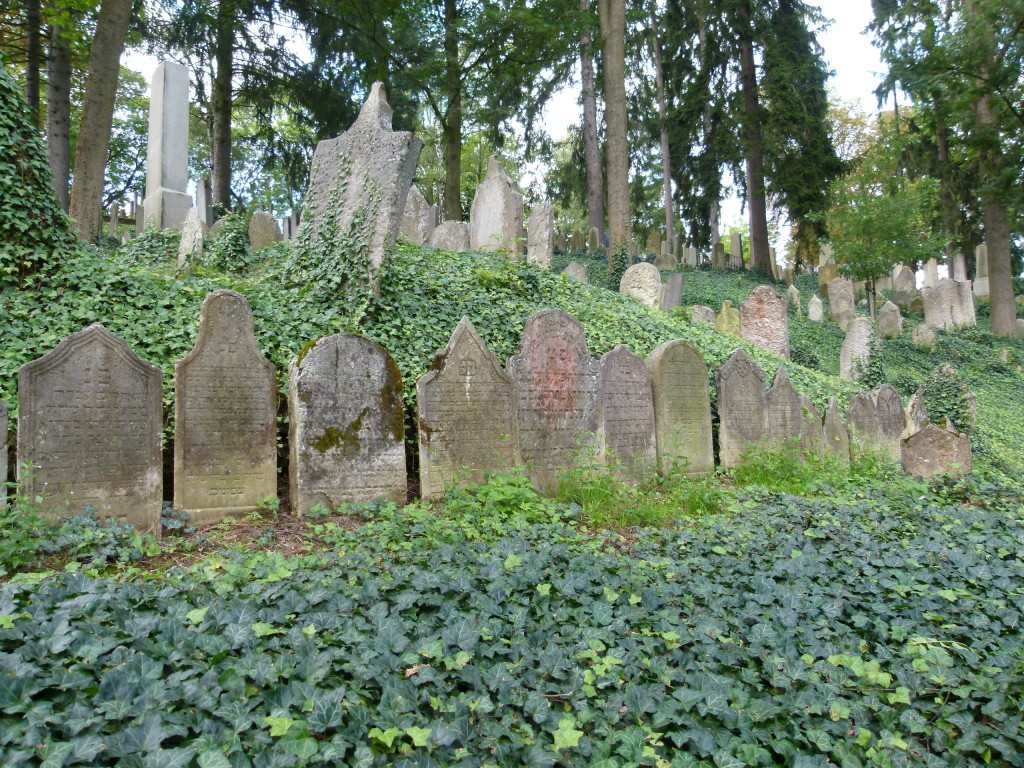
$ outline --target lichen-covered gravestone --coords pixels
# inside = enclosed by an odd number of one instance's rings
[[[541,493],[550,494],[557,490],[558,476],[575,464],[581,452],[595,454],[598,450],[600,380],[598,363],[589,355],[582,325],[573,317],[559,310],[549,310],[532,315],[527,321],[520,351],[507,360],[506,370],[516,383],[520,424],[521,456],[528,466],[531,478]]]
[[[809,396],[803,393],[798,393],[801,405],[801,421],[800,444],[802,452],[806,456],[821,450],[822,434],[822,419]]]
[[[469,231],[468,226],[462,221],[445,221],[434,229],[429,240],[429,247],[457,253],[470,251]]]
[[[720,312],[716,315],[715,322],[716,329],[721,333],[727,333],[735,335],[739,335],[741,324],[740,314],[733,306],[731,300],[725,300],[722,305]]]
[[[847,420],[851,434],[861,444],[876,448],[880,447],[882,440],[881,427],[879,422],[877,406],[874,399],[870,393],[862,391],[853,397],[847,412]]]
[[[740,306],[740,336],[758,346],[773,352],[787,359],[789,358],[789,335],[786,299],[778,294],[769,286],[762,285],[755,289]]]
[[[740,349],[736,349],[716,372],[716,381],[719,421],[719,444],[720,464],[725,468],[735,468],[740,462],[740,456],[749,449],[750,444],[763,440],[768,434],[767,409],[764,372]]]
[[[869,319],[862,317],[856,317],[850,323],[840,350],[840,378],[850,381],[858,381],[866,370],[872,353],[873,328]]]
[[[963,326],[974,326],[976,322],[973,295],[969,284],[953,281],[947,277],[937,281],[934,286],[925,288],[920,292],[924,305],[925,322],[931,327],[939,329],[950,329]]]
[[[409,187],[400,232],[403,237],[411,243],[417,245],[427,245],[435,229],[434,214],[433,209],[415,184]]]
[[[835,398],[831,397],[829,401],[824,418],[822,430],[822,437],[823,447],[826,452],[836,457],[845,464],[849,464],[851,459],[850,448],[850,435],[847,427],[843,420],[841,411]]]
[[[901,441],[901,458],[905,472],[923,477],[928,477],[939,474],[946,474],[959,477],[972,471],[972,459],[970,441],[968,434],[945,430],[934,424],[927,424],[917,432]]]
[[[692,343],[682,340],[673,340],[660,345],[651,352],[647,364],[652,376],[658,460],[661,471],[666,474],[672,472],[680,462],[685,462],[684,472],[692,477],[710,474],[714,469],[710,399],[707,366],[698,349]]]
[[[905,428],[905,413],[903,401],[897,390],[890,384],[881,384],[872,394],[875,401],[878,418],[880,439],[882,447],[889,451],[895,460],[899,460],[899,444],[900,438]]]
[[[822,323],[824,319],[823,303],[817,295],[813,295],[809,302],[808,309],[808,319],[813,322],[818,323]]]
[[[849,278],[838,278],[828,283],[828,294],[830,305],[830,318],[842,331],[847,331],[855,315],[855,305],[853,283]]]
[[[776,447],[791,441],[798,442],[803,432],[803,403],[799,394],[794,388],[786,370],[780,366],[777,370],[773,385],[766,394],[766,401],[769,442]]]
[[[420,483],[422,498],[430,500],[441,499],[447,487],[467,482],[481,483],[487,471],[501,471],[521,464],[517,401],[514,382],[504,371],[495,355],[484,343],[467,317],[463,317],[444,349],[438,352],[432,366],[416,383],[419,432]]]
[[[307,251],[313,250],[321,237],[331,237],[338,243],[353,237],[362,238],[366,244],[359,255],[364,256],[371,271],[379,270],[387,253],[394,247],[403,217],[406,201],[423,143],[409,132],[392,132],[392,111],[387,102],[383,83],[377,82],[372,87],[371,92],[356,121],[344,135],[319,142],[314,154],[299,236],[299,247]]]
[[[124,520],[145,531],[158,526],[162,500],[162,370],[140,359],[123,341],[96,323],[84,330],[63,339],[53,351],[21,367],[18,376],[19,397],[18,472],[23,494],[29,498],[43,497],[39,510],[49,518],[80,512],[86,504],[96,508],[101,517]]]
[[[894,268],[892,278],[893,289],[898,292],[901,291],[909,293],[915,293],[917,289],[916,286],[916,277],[912,269],[900,263]]]
[[[659,269],[651,263],[640,262],[627,268],[620,279],[619,293],[625,296],[630,296],[646,306],[657,308],[660,303],[662,286]]]
[[[888,300],[878,312],[878,327],[879,335],[885,338],[898,338],[902,335],[903,321],[902,314],[898,306]]]
[[[570,261],[563,273],[569,279],[577,282],[584,283],[588,283],[588,267],[575,261]]]
[[[501,251],[511,254],[521,254],[524,249],[525,230],[523,197],[515,188],[507,176],[499,158],[492,155],[489,159],[486,177],[478,187],[472,204],[470,218],[470,246],[473,251],[496,252]]]
[[[187,213],[182,226],[178,254],[178,264],[183,265],[196,256],[202,254],[204,242],[209,232],[208,227],[202,217],[199,207],[192,207]]]
[[[258,211],[252,215],[248,228],[248,235],[251,247],[254,251],[269,247],[283,241],[283,237],[276,219],[272,215]]]
[[[527,262],[541,269],[550,269],[553,252],[554,232],[554,213],[552,204],[548,201],[542,201],[531,209],[527,233]]]
[[[334,335],[322,338],[292,361],[289,372],[290,454],[290,488],[293,512],[303,515],[318,504],[333,509],[343,503],[367,502],[381,499],[403,504],[407,497],[404,434],[404,411],[401,374],[390,355],[379,345],[369,339],[347,335]]]
[[[193,520],[201,525],[216,522],[226,516],[240,515],[257,509],[259,500],[276,495],[276,431],[277,395],[275,366],[261,354],[254,338],[253,314],[245,297],[231,290],[218,290],[207,296],[201,311],[198,339],[192,351],[175,365],[174,508],[188,511]]]
[[[601,417],[600,426],[603,459],[618,479],[628,482],[640,481],[656,469],[657,460],[652,378],[643,358],[633,353],[627,346],[619,344],[600,359],[601,400]]]

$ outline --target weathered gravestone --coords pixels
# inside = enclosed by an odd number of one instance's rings
[[[903,401],[897,390],[891,385],[886,383],[878,387],[872,394],[877,410],[881,446],[890,452],[894,459],[899,460],[899,441],[905,427],[905,414]]]
[[[653,264],[660,270],[670,271],[678,269],[678,261],[675,255],[669,252],[662,251],[656,258]],[[668,244],[663,244],[664,246]]]
[[[858,317],[852,319],[840,350],[840,378],[849,381],[858,381],[866,370],[872,354],[873,332],[871,322],[868,318]]]
[[[196,183],[196,191],[195,206],[198,210],[198,214],[201,221],[208,227],[212,225],[213,219],[212,192],[208,178],[200,178]]]
[[[409,242],[416,245],[428,245],[435,228],[434,210],[414,183],[409,189],[406,201],[400,230],[400,234]]]
[[[575,261],[570,261],[566,268],[562,273],[567,279],[582,283],[588,283],[588,267]]]
[[[660,308],[667,312],[681,305],[685,282],[684,276],[680,273],[676,272],[669,275],[666,283],[662,288],[662,295],[660,301]]]
[[[910,293],[916,292],[916,277],[913,271],[905,265],[899,264],[893,269],[892,279],[893,289],[897,291],[904,291]]]
[[[929,288],[935,286],[939,280],[938,273],[938,263],[936,258],[930,258],[925,265],[925,269],[924,286]]]
[[[882,447],[883,440],[878,415],[878,410],[874,399],[870,393],[862,391],[853,397],[847,412],[847,421],[851,434],[860,444],[875,448]]]
[[[514,382],[503,370],[497,358],[480,337],[467,317],[463,317],[445,348],[438,352],[431,367],[416,383],[419,433],[420,483],[422,498],[430,500],[440,499],[448,487],[466,482],[481,483],[486,472],[504,470],[521,464],[517,401]]]
[[[927,424],[916,433],[902,440],[900,447],[901,458],[905,472],[922,477],[944,474],[960,477],[972,471],[972,456],[968,434],[945,430],[934,424]]]
[[[813,295],[809,302],[808,309],[808,319],[813,322],[818,323],[822,323],[824,320],[824,314],[823,303],[817,295]]]
[[[905,423],[904,430],[901,437],[905,438],[915,434],[927,424],[930,420],[924,401],[924,392],[923,388],[919,388],[911,397],[907,405],[905,412]]]
[[[6,504],[8,472],[8,433],[9,429],[8,420],[8,407],[5,401],[0,400],[0,509],[4,508]]]
[[[177,261],[179,266],[184,265],[202,253],[205,240],[208,234],[209,230],[198,207],[193,207],[188,212],[182,225]]]
[[[716,330],[722,333],[728,333],[739,336],[741,324],[740,313],[734,309],[730,300],[725,300],[720,311],[716,316],[715,321]]]
[[[495,154],[489,158],[486,177],[478,187],[472,205],[470,219],[470,246],[474,251],[489,252],[503,251],[509,254],[522,254],[525,231],[523,222],[524,212],[523,198],[507,177],[502,163]]]
[[[713,244],[712,251],[712,268],[715,270],[725,270],[727,267],[727,257],[724,244],[719,242]]]
[[[686,264],[691,267],[696,267],[698,264],[698,254],[695,246],[686,246]]]
[[[924,307],[925,321],[929,326],[939,329],[951,329],[957,327],[976,325],[976,319],[970,283],[957,282],[944,277],[932,287],[926,287],[921,292]]]
[[[791,308],[797,316],[802,316],[802,310],[800,292],[795,285],[789,285],[786,292],[786,297],[787,305]]]
[[[975,273],[975,279],[973,283],[973,289],[974,295],[980,298],[989,296],[989,271],[987,245],[983,243],[977,246],[975,250],[975,258],[976,262]]]
[[[577,229],[572,232],[571,239],[571,251],[574,253],[580,253],[584,251],[586,246],[586,239],[584,234],[581,230]]]
[[[620,294],[632,297],[644,305],[657,308],[661,298],[662,285],[659,269],[651,263],[642,262],[631,266],[623,273],[619,288]]]
[[[601,246],[601,239],[599,230],[595,227],[590,227],[588,235],[587,248],[588,252],[593,253],[599,250]]]
[[[164,61],[157,66],[151,81],[146,179],[146,198],[135,214],[139,233],[146,227],[161,229],[178,229],[192,206],[192,197],[186,193],[188,177],[189,113],[189,69],[178,62]]]
[[[967,282],[966,260],[964,254],[959,252],[954,254],[950,262],[949,269],[952,279],[958,282]]]
[[[275,366],[261,354],[254,338],[253,314],[245,297],[231,290],[218,290],[207,296],[201,311],[198,338],[192,352],[175,364],[174,507],[187,511],[198,525],[216,522],[226,516],[243,514],[257,509],[259,500],[276,494],[276,431],[277,395]]]
[[[830,305],[830,318],[843,332],[847,331],[855,313],[855,305],[853,283],[849,278],[836,278],[829,283],[827,288]]]
[[[798,393],[801,405],[801,423],[800,444],[803,455],[807,456],[815,452],[820,452],[822,439],[822,419],[809,396],[803,393]]]
[[[313,157],[299,240],[310,246],[322,236],[330,235],[340,239],[355,236],[364,238],[368,266],[375,270],[380,268],[387,253],[394,247],[401,224],[407,197],[423,143],[411,133],[392,131],[392,111],[387,102],[383,83],[376,82],[355,123],[342,136],[319,142]]]
[[[646,253],[650,254],[659,255],[661,254],[662,237],[657,231],[652,231],[648,236],[646,242]]]
[[[403,504],[407,497],[404,434],[404,412],[401,374],[390,355],[380,346],[369,339],[347,335],[334,335],[322,338],[292,361],[289,372],[290,456],[290,490],[294,514],[303,515],[319,504],[332,509],[343,503],[366,502],[381,499]]]
[[[732,468],[739,465],[741,455],[748,450],[750,445],[764,439],[768,432],[767,409],[764,374],[742,349],[737,348],[716,372],[717,401],[719,418],[719,458],[722,468]]]
[[[803,430],[803,403],[800,395],[794,388],[786,370],[781,366],[777,369],[773,385],[766,394],[766,402],[769,443],[777,447],[787,442],[799,443]]]
[[[878,312],[878,331],[880,336],[884,338],[898,338],[902,335],[903,325],[903,318],[899,307],[890,301],[887,301]]]
[[[845,464],[850,464],[850,435],[846,425],[843,421],[842,414],[834,397],[829,400],[824,419],[822,430],[822,437],[823,447],[826,452],[838,458]]]
[[[516,384],[520,425],[521,454],[529,469],[530,477],[541,493],[550,494],[557,490],[559,476],[575,464],[580,454],[599,451],[600,391],[599,364],[589,355],[582,325],[573,317],[559,310],[549,310],[532,315],[527,321],[520,351],[508,359],[506,369]]]
[[[716,321],[716,316],[714,310],[704,305],[695,305],[690,307],[688,311],[691,321],[695,323],[702,323],[714,325]]]
[[[824,289],[838,277],[838,266],[834,259],[833,247],[829,244],[824,244],[819,251],[819,263],[817,268],[818,284],[819,291]]]
[[[553,252],[554,224],[554,212],[552,204],[546,200],[533,207],[530,214],[527,239],[527,262],[541,269],[550,269]]]
[[[601,404],[601,444],[604,463],[613,468],[613,473],[620,481],[635,482],[647,477],[657,466],[657,457],[652,378],[643,358],[635,354],[626,346],[619,344],[600,358]]]
[[[143,531],[157,528],[162,504],[162,370],[140,359],[124,342],[97,323],[80,332],[66,337],[52,352],[21,367],[18,377],[20,415],[17,440],[18,474],[23,494],[29,498],[42,497],[40,512],[51,519],[71,513],[80,513],[86,504],[96,508],[101,517],[125,520]]]
[[[682,340],[674,340],[662,344],[653,350],[647,362],[653,381],[654,407],[658,460],[662,472],[667,475],[676,469],[680,462],[685,463],[684,473],[690,476],[706,475],[714,471],[709,384],[707,366],[698,349],[692,343]]]
[[[272,215],[258,211],[252,215],[248,228],[248,234],[250,245],[254,251],[269,247],[283,241],[283,237],[276,219]]]
[[[930,326],[926,324],[922,324],[915,327],[912,333],[912,343],[916,346],[934,352],[937,345],[937,336],[935,330]]]
[[[756,288],[740,306],[740,336],[758,346],[773,352],[787,359],[789,358],[789,340],[788,319],[785,299],[769,286],[763,285]]]
[[[429,242],[429,247],[457,253],[468,252],[470,248],[469,230],[467,225],[460,221],[445,221],[436,227],[432,233]]]
[[[733,232],[731,236],[730,241],[729,258],[728,265],[730,269],[740,270],[744,268],[742,240],[742,236],[738,233]]]

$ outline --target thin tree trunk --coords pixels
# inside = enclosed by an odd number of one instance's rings
[[[587,210],[589,227],[595,228],[603,234],[605,213],[604,208],[604,194],[597,120],[597,109],[592,52],[592,41],[589,31],[585,31],[581,37],[581,95],[583,110],[583,131],[587,185]],[[580,0],[580,10],[585,13],[589,10],[590,4],[589,0]]]
[[[716,198],[711,202],[709,212],[710,246],[713,254],[714,246],[721,242],[720,229],[721,229],[720,200]],[[704,107],[702,118],[704,145],[710,147],[712,143],[712,136],[713,128],[710,104]],[[698,43],[700,47],[700,61],[704,61],[707,34],[705,24],[701,21],[698,31]]]
[[[660,124],[660,140],[662,160],[666,237],[671,252],[676,253],[676,243],[673,206],[672,201],[672,188],[670,150],[667,126],[667,114],[666,95],[663,76],[661,48],[656,31],[658,27],[654,14],[652,11],[650,36],[655,68],[655,76]]]
[[[49,33],[49,55],[47,60],[46,113],[47,154],[55,193],[65,212],[69,211],[70,197],[70,133],[71,111],[70,94],[72,73],[70,43],[61,27],[53,26]]]
[[[604,68],[608,203],[608,221],[610,237],[609,250],[609,267],[613,266],[613,255],[627,246],[630,221],[630,207],[628,177],[629,169],[627,110],[625,83],[625,0],[598,0],[602,42],[602,57]]]
[[[40,71],[42,59],[42,36],[41,5],[40,0],[28,0],[26,7],[26,59],[25,82],[25,95],[33,125],[40,126]]]
[[[461,205],[461,163],[463,119],[462,112],[462,74],[458,47],[458,10],[456,0],[444,0],[445,24],[445,83],[448,108],[442,127],[444,146],[445,177],[444,186],[444,220],[463,221]]]
[[[233,0],[225,0],[218,6],[215,37],[215,53],[216,71],[212,80],[210,108],[212,115],[211,138],[211,180],[212,202],[227,209],[231,208],[231,181],[233,66],[235,43],[236,10]]]
[[[133,0],[103,0],[90,55],[85,95],[79,129],[69,213],[76,222],[79,237],[87,242],[93,242],[99,234],[101,211],[101,203],[121,56],[124,46]]]
[[[949,133],[948,128],[940,114],[940,107],[938,100],[935,109],[936,131],[937,157],[939,169],[940,191],[940,209],[943,228],[950,241],[946,249],[947,262],[951,259],[955,249],[954,240],[957,234],[957,205],[952,191],[951,172],[951,165],[949,153]],[[950,276],[952,276],[952,265],[950,260]]]
[[[766,198],[763,165],[763,143],[760,125],[760,105],[757,90],[756,69],[753,50],[751,25],[748,8],[744,4],[740,12],[740,20],[745,28],[743,33],[745,37],[740,46],[741,70],[740,75],[744,101],[744,127],[750,234],[751,269],[765,273],[770,273],[770,263],[766,209]]]

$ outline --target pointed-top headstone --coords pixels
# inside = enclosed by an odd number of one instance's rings
[[[798,440],[802,434],[803,422],[802,413],[803,405],[800,395],[795,389],[785,368],[780,366],[777,370],[773,385],[766,394],[766,401],[769,441],[777,446],[785,442]]]
[[[768,428],[767,410],[764,374],[759,367],[741,348],[737,348],[716,372],[719,422],[719,442],[720,464],[727,469],[739,465],[741,455],[747,451],[751,444],[762,440],[767,436]]]
[[[433,216],[433,210],[415,184],[409,190],[401,227],[401,235],[409,242],[416,245],[427,245],[435,228]]]
[[[522,196],[507,177],[503,166],[497,155],[489,157],[487,174],[484,180],[478,187],[472,205],[470,219],[470,246],[474,251],[491,252],[503,251],[509,254],[521,254],[524,249],[525,230],[524,225],[524,205]]]
[[[750,342],[788,359],[789,355],[789,340],[788,319],[786,307],[786,299],[781,296],[770,286],[763,285],[756,288],[740,306],[740,336]]]
[[[850,435],[847,427],[843,420],[836,398],[832,397],[829,401],[824,420],[822,434],[823,447],[825,451],[840,459],[845,465],[850,463]]]

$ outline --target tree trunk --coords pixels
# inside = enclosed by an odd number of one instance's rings
[[[444,0],[445,24],[445,84],[448,107],[445,120],[442,125],[444,145],[445,178],[444,187],[444,220],[463,221],[461,205],[461,161],[463,120],[462,111],[462,72],[459,58],[458,11],[456,0]]]
[[[740,46],[740,78],[744,101],[744,128],[747,186],[747,202],[749,210],[751,269],[765,273],[770,273],[770,261],[767,226],[765,185],[763,167],[763,141],[761,131],[761,110],[757,88],[757,78],[753,47],[753,29],[748,6],[744,2],[739,8],[740,33],[743,37]]]
[[[40,122],[40,72],[42,57],[42,36],[41,5],[40,0],[28,0],[26,7],[26,44],[25,95],[33,125],[38,126]]]
[[[211,180],[212,202],[227,209],[231,207],[232,100],[233,63],[236,10],[233,0],[225,0],[218,6],[215,36],[215,53],[216,71],[212,80],[210,109],[212,114],[211,143]]]
[[[604,68],[608,203],[608,225],[610,236],[609,251],[609,267],[613,266],[613,255],[627,246],[630,221],[630,207],[628,178],[629,160],[627,137],[627,109],[625,83],[625,0],[598,0],[602,42],[602,57]]]
[[[658,27],[653,11],[651,21],[651,43],[655,68],[655,75],[660,125],[660,140],[662,159],[666,236],[666,240],[672,253],[676,253],[676,243],[672,194],[670,148],[667,127],[667,114],[666,95],[663,76],[661,49],[656,31]]]
[[[47,153],[55,193],[65,213],[69,210],[70,198],[70,133],[71,111],[70,94],[72,73],[70,43],[62,28],[54,26],[49,31],[49,55],[47,60],[46,115]]]
[[[583,132],[586,168],[587,190],[587,211],[589,227],[597,229],[602,234],[604,230],[604,195],[599,140],[597,122],[597,111],[592,52],[592,41],[589,31],[585,31],[581,37],[581,74],[583,117]],[[589,10],[589,0],[580,0],[580,10],[584,13]]]
[[[87,242],[93,242],[100,233],[101,203],[121,56],[124,46],[133,0],[103,0],[91,49],[84,101],[79,128],[69,214],[75,220],[79,237]]]
[[[709,211],[710,249],[712,253],[715,245],[721,242],[720,201],[717,197],[711,202]],[[704,145],[710,147],[712,143],[713,124],[710,103],[704,107],[702,118]],[[698,30],[698,40],[701,51],[700,56],[703,62],[705,46],[708,45],[706,27],[702,20]]]

